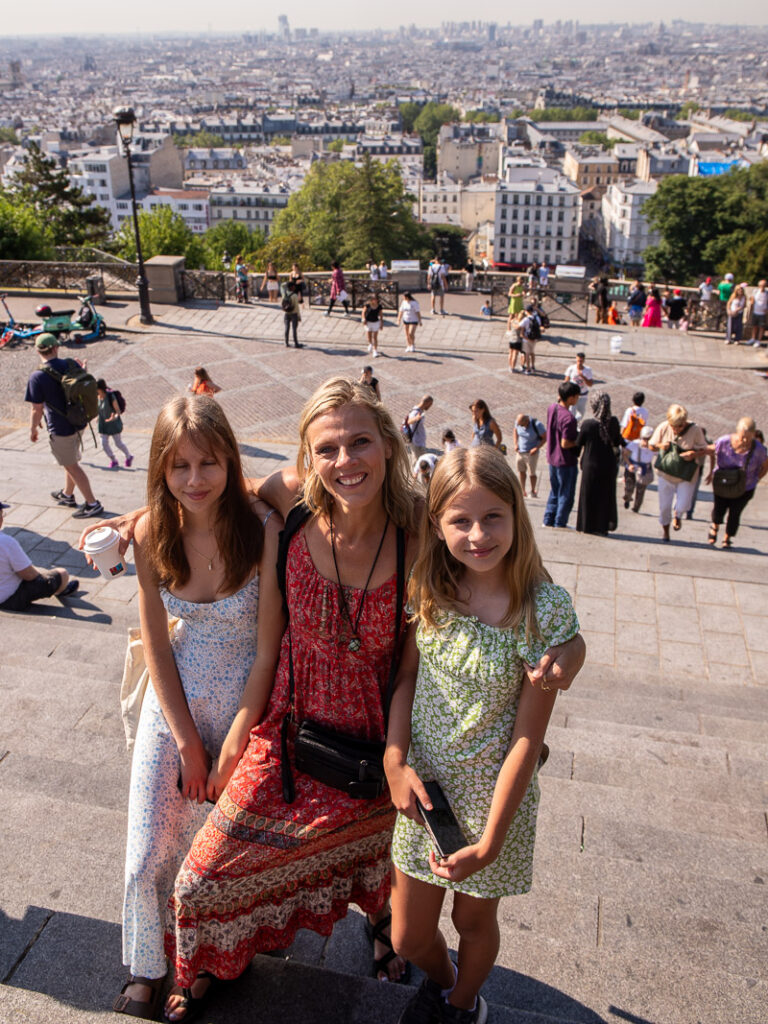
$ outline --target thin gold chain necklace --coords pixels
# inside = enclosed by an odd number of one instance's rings
[[[184,539],[194,551],[208,562],[208,571],[213,571],[213,562],[218,554],[218,545],[214,552],[210,557],[199,550],[191,541],[188,536]]]

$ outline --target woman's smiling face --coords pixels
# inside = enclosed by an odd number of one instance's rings
[[[313,467],[325,489],[342,507],[360,507],[381,499],[386,471],[386,461],[391,455],[391,445],[382,437],[374,416],[366,407],[358,405],[345,405],[318,416],[307,429],[307,441]]]

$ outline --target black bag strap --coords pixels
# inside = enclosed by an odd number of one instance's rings
[[[288,547],[293,536],[312,512],[305,504],[299,504],[290,510],[279,539],[277,572],[279,585],[283,599],[288,632],[289,674],[289,705],[281,726],[281,774],[283,797],[286,803],[292,803],[295,798],[295,787],[288,752],[288,733],[294,718],[295,679],[292,652],[292,640],[286,581]],[[396,606],[395,641],[389,671],[388,681],[383,703],[385,734],[387,730],[389,713],[400,656],[405,583],[405,530],[401,527],[396,528]]]

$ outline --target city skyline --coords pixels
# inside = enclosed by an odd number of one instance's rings
[[[166,4],[159,8],[149,0],[135,0],[129,7],[117,6],[110,8],[93,0],[81,0],[65,7],[50,0],[41,0],[30,9],[18,4],[5,12],[4,36],[97,35],[143,34],[149,36],[171,32],[179,34],[259,32],[278,33],[278,15],[286,13],[292,28],[311,28],[334,32],[346,30],[391,31],[399,27],[436,28],[443,22],[470,22],[473,14],[461,0],[444,0],[439,9],[440,18],[432,16],[429,7],[416,13],[413,5],[405,0],[393,0],[387,6],[387,18],[384,24],[380,8],[354,5],[347,0],[323,11],[322,20],[318,20],[318,6],[308,0],[295,0],[283,10],[278,6],[264,18],[228,8],[219,9],[212,20],[210,5],[193,0],[183,4]],[[642,7],[642,18],[605,20],[605,5],[597,0],[585,0],[577,8],[566,0],[552,0],[540,10],[532,9],[523,19],[519,9],[512,13],[505,0],[486,0],[481,11],[480,21],[529,25],[537,18],[543,18],[545,26],[558,21],[577,20],[582,24],[643,24],[680,20],[698,24],[747,25],[768,25],[768,11],[763,0],[746,0],[739,7],[739,19],[735,22],[724,22],[722,5],[715,0],[678,0],[672,5],[661,0],[649,0]]]

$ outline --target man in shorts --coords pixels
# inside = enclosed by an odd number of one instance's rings
[[[436,256],[430,263],[428,270],[428,284],[430,292],[431,306],[431,312],[434,316],[437,312],[436,307],[436,298],[439,302],[439,311],[441,316],[445,315],[444,305],[445,299],[445,288],[447,275],[444,263]]]
[[[523,496],[527,496],[526,489],[526,477],[530,475],[531,495],[537,498],[537,465],[540,448],[546,440],[546,426],[529,414],[519,414],[516,419],[514,439],[514,447],[516,454],[516,468],[523,492]]]
[[[53,596],[63,597],[73,594],[80,584],[77,579],[70,580],[67,572],[62,569],[48,571],[37,569],[31,562],[16,539],[2,532],[4,511],[10,505],[0,502],[0,609],[8,611],[22,611],[28,608],[32,602]]]
[[[87,476],[79,464],[82,453],[81,436],[64,415],[66,404],[64,390],[61,384],[41,367],[47,365],[62,375],[68,368],[67,359],[58,359],[58,339],[50,333],[42,333],[37,337],[36,346],[43,365],[33,372],[28,381],[25,398],[32,406],[30,421],[30,441],[37,443],[40,427],[44,414],[49,435],[49,443],[55,459],[65,470],[64,488],[50,494],[58,504],[75,509],[72,514],[75,519],[101,516],[104,510],[101,502],[96,499]],[[79,489],[85,499],[83,504],[78,505],[74,493],[75,486]]]

